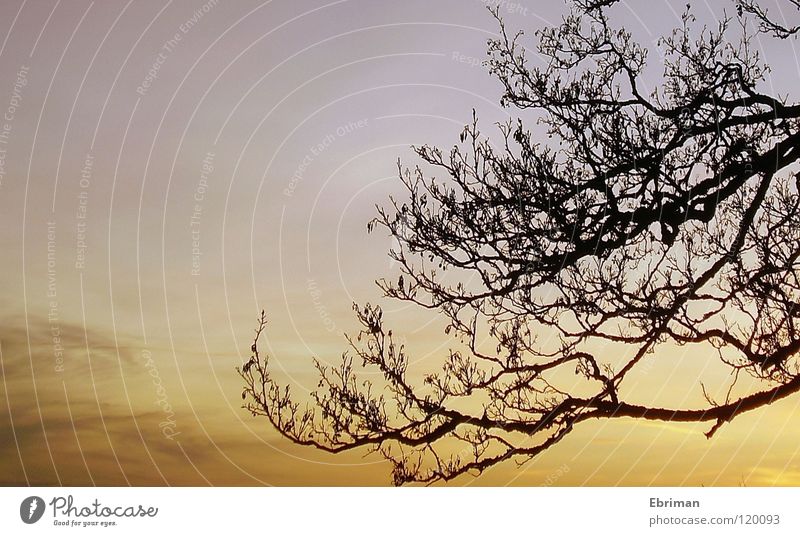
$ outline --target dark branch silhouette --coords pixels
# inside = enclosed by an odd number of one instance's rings
[[[500,37],[489,42],[490,70],[503,86],[502,104],[530,115],[539,126],[535,134],[519,120],[501,124],[499,144],[480,135],[477,118],[462,131],[459,144],[448,151],[426,145],[415,149],[422,164],[399,170],[408,197],[391,201],[368,227],[387,229],[400,246],[389,254],[403,270],[398,281],[378,281],[385,295],[443,314],[454,345],[439,372],[412,381],[404,346],[396,342],[376,306],[353,307],[362,326],[337,369],[316,362],[321,382],[309,403],[298,402],[275,380],[257,345],[266,323],[262,313],[250,359],[241,368],[246,409],[265,418],[290,441],[335,453],[365,447],[392,461],[394,483],[448,481],[466,473],[475,474],[505,460],[525,461],[556,444],[583,421],[626,418],[709,423],[708,438],[734,417],[800,391],[798,313],[800,237],[800,204],[796,163],[800,155],[800,105],[763,91],[768,70],[751,42],[758,36],[786,39],[798,32],[751,0],[736,1],[734,13],[713,28],[699,27],[688,6],[677,29],[659,41],[664,71],[655,90],[645,85],[648,50],[610,21],[618,1],[576,0],[560,25],[536,32],[537,51],[545,63],[529,64],[521,33],[510,34],[499,17]],[[732,381],[725,400],[716,402],[704,390],[706,408],[654,408],[626,401],[626,381],[664,345],[692,346],[730,369]],[[744,374],[757,378],[762,390],[734,396],[736,381]],[[380,381],[362,381],[357,373],[364,368],[379,372]]]
[[[763,8],[754,0],[740,0],[737,7],[739,11],[740,16],[745,12],[754,16],[759,24],[760,31],[767,33],[779,38],[784,39],[797,34],[800,30],[800,26],[790,25],[785,22],[777,22],[777,19],[770,16],[767,9]],[[800,11],[800,0],[785,0],[784,4],[790,8],[790,12]]]

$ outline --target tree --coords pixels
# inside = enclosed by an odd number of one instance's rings
[[[475,118],[449,152],[426,145],[415,149],[421,166],[399,168],[407,199],[391,199],[368,228],[386,228],[400,246],[389,254],[403,268],[399,281],[378,280],[385,295],[443,314],[454,345],[440,371],[417,383],[409,378],[407,353],[384,324],[379,306],[353,306],[363,329],[353,337],[338,369],[316,363],[321,380],[311,402],[303,405],[275,380],[257,346],[266,322],[262,313],[250,359],[241,368],[246,409],[265,418],[288,440],[334,453],[366,446],[392,462],[394,484],[445,481],[512,459],[523,462],[555,445],[583,421],[622,418],[709,423],[709,439],[727,420],[800,391],[798,292],[800,288],[800,203],[795,163],[800,157],[800,106],[763,90],[768,69],[753,46],[753,37],[792,38],[799,30],[777,22],[753,0],[744,0],[714,28],[699,27],[688,4],[677,29],[659,40],[664,72],[655,91],[643,89],[648,50],[610,22],[618,0],[575,0],[560,25],[535,32],[543,67],[529,65],[520,32],[511,36],[496,11],[501,36],[489,42],[490,72],[503,84],[502,104],[530,115],[546,132],[535,134],[518,119],[499,125],[502,138],[496,146],[480,133]],[[665,408],[626,401],[626,380],[664,345],[696,346],[730,370],[732,381],[725,400],[715,400],[703,390],[707,404],[701,408]],[[735,383],[745,373],[757,378],[764,389],[738,394]],[[597,353],[598,342],[625,348],[626,359]],[[381,383],[359,380],[361,366],[380,371]],[[490,349],[478,342],[488,334],[497,345]],[[570,377],[569,390],[557,380]]]

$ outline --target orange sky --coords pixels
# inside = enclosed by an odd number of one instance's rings
[[[352,301],[382,303],[389,323],[407,339],[414,372],[437,366],[451,342],[442,332],[441,320],[402,304],[382,301],[373,280],[400,274],[386,254],[393,242],[383,234],[365,232],[376,205],[402,189],[396,177],[396,158],[414,165],[410,144],[451,145],[475,108],[487,134],[510,113],[498,106],[501,89],[477,63],[485,57],[485,43],[497,30],[482,1],[455,0],[396,2],[286,0],[229,2],[2,2],[0,18],[0,111],[11,108],[0,178],[0,242],[6,267],[2,281],[0,482],[4,484],[270,485],[389,484],[389,464],[359,452],[334,457],[291,445],[241,408],[241,383],[234,369],[247,355],[258,310],[265,308],[270,318],[265,347],[297,393],[316,385],[311,356],[334,363],[346,346],[341,333],[356,330]],[[455,482],[459,485],[796,485],[800,480],[800,398],[790,398],[727,423],[710,442],[702,435],[709,425],[643,423],[627,419],[583,424],[551,451],[519,468],[512,462]],[[727,379],[709,348],[664,348],[630,384],[630,397],[653,397],[665,406],[698,407],[702,402],[699,380],[720,389]],[[647,44],[675,22],[684,2],[628,2],[617,14]],[[509,27],[531,30],[559,20],[561,4],[527,1],[505,14]],[[783,95],[796,81],[797,57],[764,42],[764,55],[775,67],[768,85]],[[700,19],[713,21],[716,14],[698,6]]]

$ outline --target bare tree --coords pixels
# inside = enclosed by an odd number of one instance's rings
[[[473,120],[450,151],[428,146],[416,148],[422,167],[399,168],[407,199],[391,199],[368,228],[387,228],[400,246],[389,254],[403,269],[398,281],[378,281],[386,296],[444,314],[453,344],[440,372],[412,382],[405,350],[384,325],[378,306],[353,307],[363,327],[337,369],[318,364],[320,386],[306,406],[298,402],[274,378],[257,346],[266,322],[262,313],[251,359],[242,366],[245,407],[254,415],[266,417],[288,440],[335,453],[367,446],[392,462],[394,483],[447,481],[514,458],[521,463],[552,447],[584,421],[623,418],[709,423],[709,439],[727,420],[800,391],[798,311],[800,232],[797,161],[800,156],[800,106],[763,90],[768,69],[751,43],[756,35],[787,40],[798,28],[777,22],[753,0],[743,0],[715,27],[699,27],[688,5],[678,28],[658,41],[664,67],[656,89],[645,89],[648,50],[610,22],[617,0],[575,0],[560,25],[535,32],[543,67],[530,66],[520,33],[510,35],[499,17],[500,37],[489,42],[490,70],[504,88],[502,103],[531,115],[545,132],[535,135],[518,120],[500,124],[501,143],[491,144]],[[662,347],[696,345],[698,359],[711,359],[730,369],[731,379],[725,400],[714,400],[705,390],[705,408],[647,406],[626,400],[626,382]],[[755,377],[761,387],[740,394],[735,382],[743,375]],[[362,381],[357,373],[363,366],[380,372],[381,382]],[[597,353],[598,343],[623,351]]]

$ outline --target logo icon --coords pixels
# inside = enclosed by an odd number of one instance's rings
[[[45,501],[40,497],[34,495],[23,500],[20,506],[20,516],[23,522],[27,524],[33,524],[40,520],[45,510]]]

